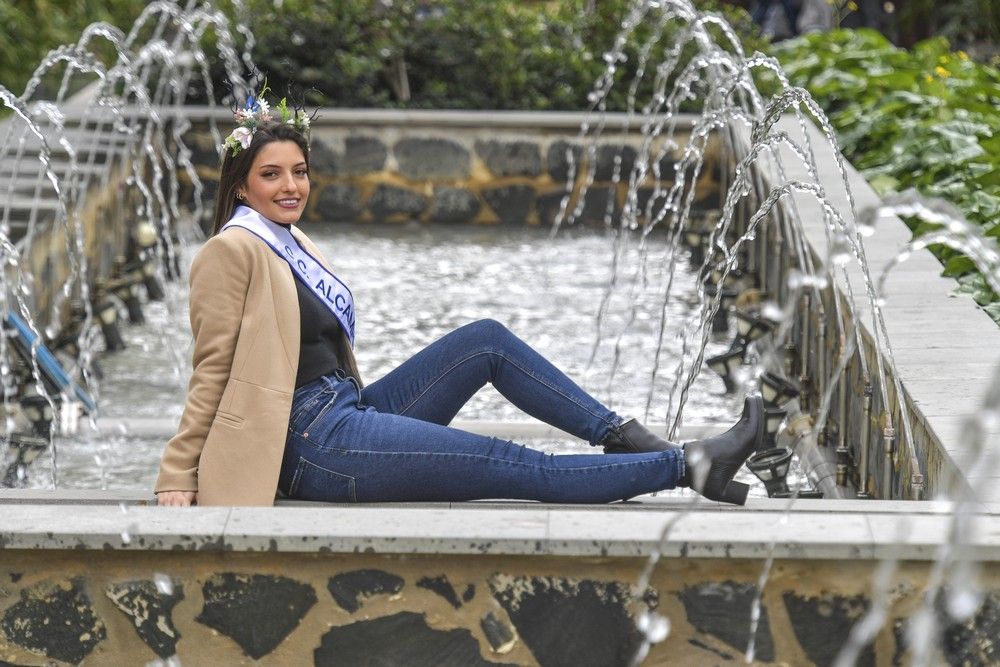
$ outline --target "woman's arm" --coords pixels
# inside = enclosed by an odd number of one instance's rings
[[[160,504],[185,505],[195,501],[198,488],[197,472],[200,456],[230,374],[249,284],[251,268],[251,254],[235,240],[235,233],[227,238],[215,236],[206,243],[193,260],[190,273],[190,320],[194,338],[193,371],[189,384],[186,402],[177,433],[166,445],[155,490]]]

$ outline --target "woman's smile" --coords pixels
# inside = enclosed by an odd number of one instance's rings
[[[310,187],[306,157],[294,141],[274,141],[264,146],[255,157],[247,178],[246,184],[240,192],[244,195],[246,204],[268,219],[281,224],[294,224],[300,219],[309,195]]]

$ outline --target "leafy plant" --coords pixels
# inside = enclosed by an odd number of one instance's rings
[[[880,194],[913,187],[925,195],[942,197],[954,203],[970,221],[980,225],[988,237],[1000,238],[1000,73],[993,67],[975,62],[962,52],[952,52],[944,38],[933,38],[917,44],[912,51],[896,48],[877,32],[844,30],[808,36],[774,45],[770,50],[777,56],[794,84],[807,88],[825,110],[838,135],[842,151]],[[938,247],[932,249],[945,266],[944,274],[958,278],[961,292],[968,292],[1000,324],[1000,301],[969,259],[950,249]],[[917,236],[936,226],[911,219],[908,223]]]

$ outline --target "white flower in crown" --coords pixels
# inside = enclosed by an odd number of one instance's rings
[[[244,126],[238,126],[226,139],[223,145],[223,149],[231,152],[233,156],[237,156],[240,151],[249,147],[252,140],[253,130]]]
[[[257,114],[260,122],[266,122],[272,120],[270,113],[270,106],[264,99],[260,98],[257,101]]]
[[[231,135],[242,147],[244,149],[248,149],[251,143],[253,133],[248,127],[240,126],[235,128]]]

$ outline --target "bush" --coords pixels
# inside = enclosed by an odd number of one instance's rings
[[[952,53],[943,37],[918,43],[912,51],[898,49],[877,33],[869,31],[838,31],[784,42],[771,48],[795,85],[807,88],[827,113],[836,130],[845,156],[861,171],[880,194],[914,187],[924,195],[943,197],[958,206],[970,222],[981,225],[987,236],[1000,239],[1000,71],[990,66],[974,62],[962,52]],[[969,293],[1000,323],[1000,302],[969,259],[947,248],[933,249],[945,265],[945,274],[957,277],[962,290]],[[918,235],[937,227],[912,220],[908,222]]]

